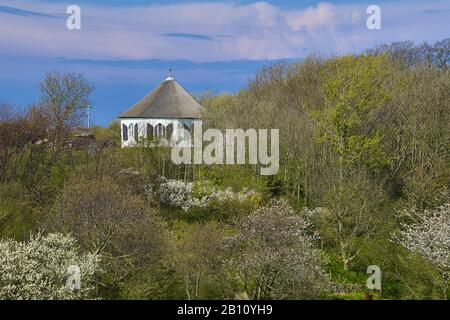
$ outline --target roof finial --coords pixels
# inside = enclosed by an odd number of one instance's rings
[[[169,72],[169,77],[164,81],[173,81],[174,80],[172,70],[170,67]]]

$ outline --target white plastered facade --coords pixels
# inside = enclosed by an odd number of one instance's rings
[[[191,141],[188,135],[185,134],[185,130],[192,132],[195,123],[200,124],[203,122],[198,119],[168,119],[146,118],[127,118],[125,119],[120,119],[121,125],[121,144],[122,148],[140,146],[153,146],[157,145],[174,146],[183,140],[183,146],[191,146]],[[153,139],[148,137],[148,133],[153,132]]]

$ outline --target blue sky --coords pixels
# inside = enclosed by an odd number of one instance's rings
[[[160,1],[132,0],[74,0],[70,2],[58,0],[0,0],[0,101],[6,101],[25,106],[39,100],[38,83],[47,71],[81,72],[97,87],[91,98],[94,104],[93,117],[96,123],[105,125],[145,95],[167,76],[168,68],[173,68],[176,79],[190,92],[237,92],[260,67],[282,60],[297,61],[310,54],[326,55],[355,53],[382,43],[407,40],[434,42],[450,36],[450,0],[422,0],[374,1],[332,0],[320,2],[310,0],[264,1],[211,1],[207,0],[189,1],[180,0]],[[65,10],[71,3],[81,7],[81,30],[67,30]],[[367,8],[371,3],[381,7],[382,30],[371,30],[366,29]]]

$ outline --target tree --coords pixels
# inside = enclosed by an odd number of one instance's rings
[[[450,62],[450,38],[448,38],[441,41],[437,42],[434,46],[435,59],[434,59],[436,67],[437,67],[446,71]]]
[[[444,297],[447,298],[450,279],[450,204],[446,204],[435,210],[426,210],[423,212],[418,212],[414,210],[403,212],[414,222],[410,224],[402,223],[403,229],[397,237],[398,241],[407,249],[424,257],[439,269],[444,283]]]
[[[383,143],[392,161],[389,171],[388,183],[392,195],[401,198],[406,208],[415,208],[421,211],[438,206],[448,199],[450,172],[448,168],[449,154],[448,143],[450,136],[449,124],[450,116],[448,109],[450,102],[450,78],[446,72],[433,68],[418,66],[412,70],[398,74],[402,87],[395,96],[388,111],[387,116],[379,126],[385,137]]]
[[[380,55],[387,54],[390,60],[407,68],[415,67],[420,64],[425,64],[428,68],[433,66],[439,69],[446,71],[450,60],[450,37],[432,44],[424,43],[420,45],[416,45],[411,41],[396,42],[389,44],[383,44],[373,49],[367,50],[368,54]]]
[[[383,198],[383,191],[370,177],[370,173],[380,174],[380,170],[387,167],[391,162],[382,142],[383,136],[377,129],[377,122],[384,118],[384,106],[392,99],[392,93],[387,87],[392,75],[392,70],[385,56],[347,56],[329,60],[324,66],[329,72],[322,86],[325,99],[325,109],[321,111],[311,110],[311,117],[316,119],[316,136],[322,153],[316,180],[312,182],[315,196],[322,205],[331,210],[322,217],[328,227],[333,229],[332,236],[339,249],[344,271],[348,270],[349,264],[357,255],[360,249],[355,249],[355,240],[359,237],[367,237],[374,228],[375,222],[374,215]]]
[[[21,161],[25,156],[28,147],[40,140],[46,138],[46,118],[39,108],[35,107],[31,107],[25,112],[14,111],[11,105],[2,103],[0,106],[0,181],[6,181],[14,179],[21,173],[20,170]]]
[[[242,219],[238,225],[240,226],[238,233],[229,240],[229,249],[237,254],[231,256],[231,268],[236,271],[244,292],[249,295],[251,299],[282,299],[315,298],[319,296],[327,286],[327,279],[321,266],[320,254],[315,250],[313,245],[314,235],[310,221],[295,213],[285,200],[276,200],[269,205],[259,209],[252,214]]]
[[[96,180],[89,180],[85,178],[74,179],[66,185],[57,199],[54,208],[54,214],[48,222],[50,229],[66,233],[71,232],[84,249],[94,252],[102,256],[106,263],[106,268],[113,280],[119,282],[125,279],[135,271],[159,260],[164,251],[165,238],[162,226],[162,222],[155,209],[149,207],[143,199],[130,193],[126,186],[119,186],[111,178],[106,177]]]
[[[352,262],[360,253],[364,248],[365,240],[375,234],[376,230],[380,230],[380,224],[383,219],[379,216],[380,208],[385,201],[385,197],[382,188],[372,182],[364,172],[348,169],[343,179],[338,178],[340,173],[329,169],[324,172],[323,178],[329,181],[319,184],[324,188],[321,202],[323,207],[314,218],[323,240],[336,247],[344,270],[348,271]]]
[[[392,99],[392,94],[388,87],[389,79],[393,71],[389,68],[388,61],[384,56],[363,56],[357,57],[347,56],[328,61],[325,67],[331,71],[324,83],[322,88],[326,101],[326,108],[323,114],[315,114],[317,121],[317,131],[319,142],[328,143],[338,156],[339,166],[344,171],[348,166],[364,165],[370,168],[382,167],[390,163],[384,152],[382,142],[382,136],[376,129],[375,123],[381,115],[377,112]]]
[[[50,234],[46,236],[38,234],[26,242],[19,242],[12,240],[0,240],[0,300],[39,300],[84,299],[95,298],[97,286],[96,279],[100,272],[100,258],[97,254],[87,253],[82,253],[77,242],[73,237],[60,234]],[[80,290],[74,290],[66,285],[71,275],[68,271],[69,266],[77,266],[80,271]]]
[[[53,129],[53,141],[58,144],[63,142],[69,129],[80,124],[85,115],[86,110],[92,105],[88,97],[94,89],[93,85],[87,82],[82,74],[53,72],[47,74],[40,84],[41,94],[41,99],[40,104],[49,112]]]
[[[389,58],[391,60],[406,67],[411,67],[419,63],[421,59],[425,58],[422,53],[425,52],[425,46],[421,48],[415,46],[412,41],[403,41],[401,42],[394,42],[390,44],[384,44],[380,45],[373,49],[366,51],[370,54],[379,55],[387,55]]]
[[[223,240],[224,232],[222,227],[216,223],[210,223],[187,225],[183,236],[180,240],[176,241],[176,250],[174,258],[175,267],[182,276],[185,289],[186,295],[189,300],[194,299],[199,299],[201,296],[201,288],[205,276],[218,276],[220,273],[220,257],[223,250]]]

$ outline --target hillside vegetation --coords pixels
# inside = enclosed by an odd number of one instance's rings
[[[378,265],[383,273],[381,299],[448,299],[450,279],[450,76],[448,68],[450,57],[450,38],[431,45],[415,46],[409,42],[380,46],[363,54],[326,58],[310,57],[294,65],[279,64],[261,69],[238,94],[202,95],[201,102],[204,107],[204,128],[280,129],[280,168],[276,176],[260,176],[258,165],[173,165],[168,147],[120,149],[120,125],[115,121],[107,128],[96,127],[90,130],[97,139],[88,147],[72,148],[70,143],[89,103],[89,94],[95,89],[82,75],[54,73],[47,74],[41,84],[42,99],[22,112],[3,102],[0,110],[0,300],[21,297],[34,298],[169,299],[362,299],[366,290],[367,266]],[[88,265],[88,290],[72,295],[61,288],[61,271],[54,270],[71,262]],[[57,294],[45,291],[40,277],[16,277],[21,274],[37,273],[36,265],[52,247],[56,250],[53,265],[41,273],[59,290]]]

